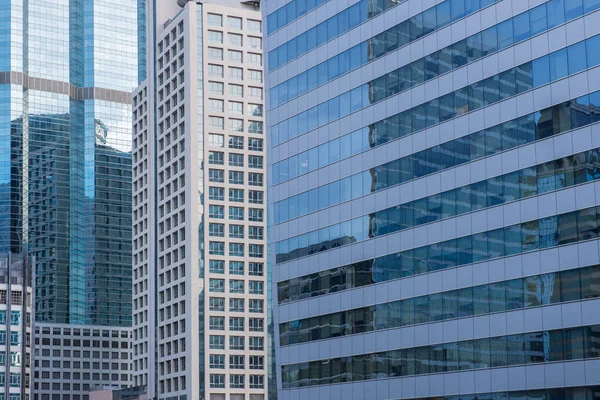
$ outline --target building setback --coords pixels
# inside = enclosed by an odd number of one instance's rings
[[[267,397],[266,363],[267,299],[265,253],[265,171],[261,13],[256,2],[223,1],[198,3],[193,2],[157,2],[148,14],[148,77],[134,92],[133,123],[133,385],[146,385],[149,399],[167,398],[259,400]]]
[[[592,0],[524,1],[520,0],[378,1],[264,1],[262,7],[265,20],[266,90],[269,161],[269,256],[272,266],[277,390],[279,399],[470,399],[573,398],[590,400],[600,398],[600,261],[598,236],[600,219],[600,2]]]

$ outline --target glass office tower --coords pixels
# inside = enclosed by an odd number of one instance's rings
[[[263,6],[265,29],[267,120],[269,140],[269,228],[276,346],[276,380],[279,399],[600,399],[600,272],[599,242],[600,206],[600,106],[600,0],[441,0],[281,1],[267,0]]]
[[[65,0],[0,0],[0,17],[0,248],[2,252],[27,252],[35,257],[35,301],[36,323],[33,394],[35,398],[83,399],[89,384],[129,385],[131,372],[128,358],[131,316],[131,91],[138,83],[138,1],[97,0],[93,1]],[[117,368],[112,366],[116,354]],[[108,357],[102,357],[109,346]]]

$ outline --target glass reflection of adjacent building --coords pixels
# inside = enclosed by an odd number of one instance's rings
[[[143,64],[138,58],[138,49],[145,49],[145,29],[138,15],[138,7],[143,8],[145,2],[136,0],[94,0],[89,2],[60,0],[0,0],[0,178],[0,251],[13,253],[28,252],[35,257],[35,325],[33,397],[38,399],[85,400],[90,385],[110,385],[125,386],[130,385],[129,346],[131,327],[131,92],[144,75]],[[110,347],[111,364],[102,359],[102,348]]]

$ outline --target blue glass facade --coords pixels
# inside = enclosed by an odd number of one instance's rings
[[[599,327],[600,285],[600,181],[600,57],[600,0],[557,0],[525,2],[514,0],[443,0],[431,2],[409,1],[326,4],[315,11],[280,16],[295,3],[264,5],[268,21],[266,43],[269,71],[266,75],[269,147],[269,209],[277,392],[280,399],[485,399],[566,398],[590,400],[600,395]],[[360,18],[348,23],[346,14],[356,7]],[[317,31],[319,40],[307,41]]]
[[[49,2],[2,0],[0,4],[0,98],[1,106],[0,127],[1,152],[0,173],[2,177],[0,247],[14,252],[29,251],[36,258],[36,318],[39,322],[123,326],[131,326],[131,93],[144,69],[138,70],[138,46],[143,49],[145,32],[138,37],[138,7],[144,7],[143,2],[59,0]]]

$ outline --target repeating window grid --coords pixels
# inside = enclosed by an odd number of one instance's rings
[[[226,106],[225,113],[228,114],[238,115],[242,121],[242,126],[245,128],[249,122],[247,118],[250,117],[254,120],[259,120],[262,124],[263,118],[262,89],[257,93],[257,82],[261,84],[262,76],[262,50],[246,48],[251,45],[246,34],[241,39],[242,48],[228,43],[229,33],[230,28],[228,27],[227,20],[228,15],[223,14],[222,28],[217,28],[223,31],[224,50],[223,73],[228,74],[230,62],[237,66],[243,66],[242,74],[243,80],[239,80],[239,96],[232,95],[227,84],[223,85],[223,94],[218,92],[222,89],[213,87],[214,90],[210,93],[211,97],[216,95],[225,100]],[[247,151],[250,151],[257,155],[263,155],[264,151],[264,146],[261,139],[249,142],[247,138],[240,138],[239,145],[237,139],[231,142],[228,132],[228,126],[229,122],[225,121],[227,128],[225,129],[224,144],[218,151],[224,153],[224,164],[218,164],[224,167],[226,181],[223,185],[224,189],[224,197],[227,201],[230,195],[235,195],[234,198],[243,195],[241,203],[231,203],[223,205],[223,209],[225,216],[224,221],[220,218],[218,222],[225,222],[225,242],[224,251],[226,255],[230,252],[228,233],[231,225],[236,225],[243,224],[245,233],[248,220],[248,191],[244,189],[241,193],[229,193],[228,188],[230,184],[227,179],[229,175],[230,167],[246,167],[247,163]],[[251,272],[248,268],[248,261],[240,261],[235,267],[229,266],[224,262],[224,274],[220,275],[223,279],[225,289],[223,295],[226,300],[225,307],[229,306],[229,300],[235,299],[236,293],[230,293],[230,281],[242,281],[243,285],[235,283],[233,287],[235,292],[241,291],[240,286],[246,293],[248,282],[247,278]],[[225,344],[226,349],[230,335],[239,336],[240,334],[247,335],[249,322],[247,318],[230,321],[227,317],[223,322],[223,328]],[[210,380],[218,383],[209,385],[212,387],[220,387],[242,388],[241,384],[237,378],[230,377],[238,374],[224,375],[222,378],[224,381],[222,386],[220,374],[212,374]],[[247,86],[246,77],[250,63],[253,69],[254,85],[253,89]],[[247,245],[241,246],[236,246],[230,250],[235,254],[245,254],[248,250]],[[238,54],[234,54],[234,59],[229,59],[229,50],[241,51],[244,64],[240,64],[235,61],[240,58]],[[230,154],[237,152],[242,154],[241,162],[235,161],[230,165]],[[237,223],[238,219],[230,219],[230,209],[235,209],[239,208],[242,213],[234,213],[242,218]],[[234,113],[227,109],[228,105],[228,100],[241,104],[236,106]],[[242,375],[244,387],[248,389],[249,385],[248,376]],[[253,222],[264,222],[263,216],[257,217],[257,213],[253,211],[253,219],[259,219]],[[256,157],[253,161],[253,168],[261,169],[259,160]],[[265,298],[260,295],[251,295],[256,300],[261,300]],[[252,266],[252,273],[257,274],[260,268]],[[252,389],[263,389],[264,387],[255,383]],[[256,134],[255,124],[252,124],[252,134]],[[260,275],[253,275],[255,279],[262,279],[262,272]],[[209,276],[217,278],[219,275],[209,272]],[[243,170],[244,177],[243,184],[246,184],[246,171]],[[249,294],[245,293],[237,295],[246,298]],[[239,239],[239,233],[235,233],[233,239]],[[243,368],[247,370],[249,368],[247,360]],[[241,25],[246,26],[248,20],[244,19]],[[245,349],[248,349],[248,338],[246,337]],[[264,194],[261,194],[263,200],[257,200],[264,204]],[[242,129],[241,133],[245,136],[246,131]],[[221,215],[221,210],[217,213],[212,215]],[[252,199],[258,198],[253,193]],[[250,109],[249,99],[253,105]],[[250,56],[248,50],[253,50]],[[247,310],[247,304],[245,304],[244,310]],[[234,182],[241,182],[238,178]],[[210,29],[215,29],[215,26],[211,26]],[[256,29],[260,29],[259,23]],[[236,381],[230,381],[230,379],[236,379]],[[234,29],[232,33],[237,33]],[[229,370],[228,365],[225,370]],[[255,24],[259,21],[254,20]],[[243,247],[244,251],[240,252]],[[208,256],[212,258],[216,256]],[[243,258],[247,260],[247,256]],[[260,36],[255,33],[255,36]],[[253,265],[257,264],[255,261]]]

